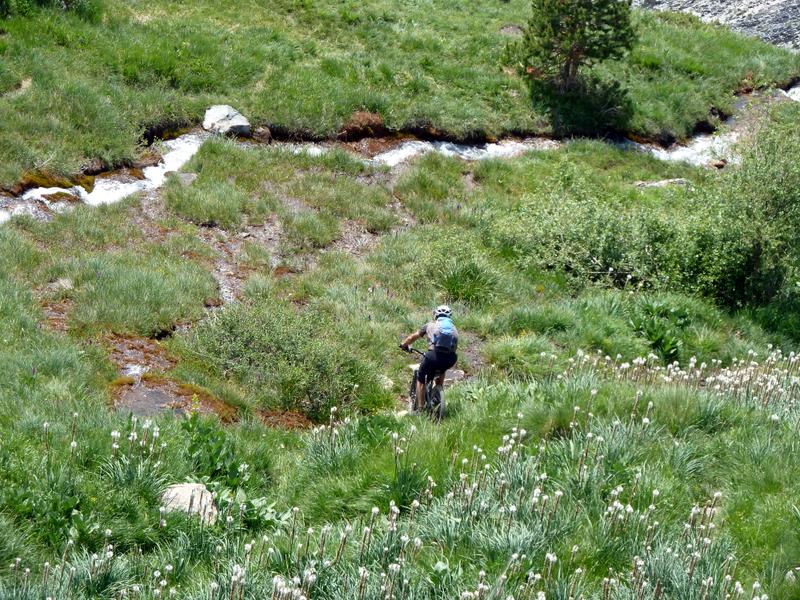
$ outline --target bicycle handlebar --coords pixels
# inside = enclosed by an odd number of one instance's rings
[[[425,353],[420,351],[417,349],[409,346],[406,350],[403,345],[399,345],[400,349],[410,354],[413,353],[419,354],[420,356],[424,356]]]

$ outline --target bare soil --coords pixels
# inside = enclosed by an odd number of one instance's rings
[[[309,429],[314,426],[313,422],[301,413],[295,411],[263,410],[258,413],[261,422],[270,427],[295,430]]]
[[[187,384],[182,384],[166,378],[157,376],[144,376],[138,382],[130,378],[122,378],[113,383],[113,406],[118,412],[129,413],[145,417],[152,416],[171,411],[178,415],[187,415],[193,412],[218,416],[223,423],[233,423],[236,419],[236,409],[198,387]]]

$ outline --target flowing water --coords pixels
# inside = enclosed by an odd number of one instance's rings
[[[92,206],[115,203],[135,193],[156,190],[163,185],[169,173],[177,171],[195,155],[210,134],[193,132],[163,143],[163,160],[157,165],[143,169],[144,179],[125,178],[114,174],[96,178],[93,190],[87,193],[82,187],[64,188],[36,188],[26,191],[21,197],[9,200],[0,206],[0,224],[17,215],[30,215],[36,218],[47,218],[47,213],[68,210],[72,204],[64,201],[64,194],[72,196],[75,202],[79,201]],[[510,158],[535,150],[550,150],[562,146],[560,142],[544,138],[530,138],[521,140],[505,140],[495,143],[473,145],[439,141],[412,140],[403,142],[364,161],[371,164],[395,168],[417,156],[432,152],[469,161]],[[722,132],[696,135],[688,144],[666,148],[627,140],[617,145],[632,150],[646,152],[664,161],[681,161],[704,167],[713,161],[722,159],[728,162],[735,162],[734,147],[739,138],[739,132],[736,128],[737,117],[727,120]],[[276,144],[298,153],[302,152],[317,156],[334,147],[314,143],[299,144]],[[766,98],[767,100],[782,95],[800,103],[800,84],[789,90]],[[746,101],[742,100],[738,109],[744,112]]]
[[[194,156],[209,135],[201,133],[191,133],[163,143],[162,161],[157,165],[143,169],[143,179],[119,178],[113,176],[96,178],[94,187],[90,193],[80,186],[69,188],[34,188],[27,191],[11,206],[0,208],[0,223],[5,222],[13,216],[27,214],[36,217],[46,213],[43,208],[56,212],[67,210],[71,203],[63,201],[63,194],[69,194],[76,200],[92,206],[115,203],[135,193],[158,189],[164,184],[168,173],[177,171]],[[54,195],[62,195],[57,201],[51,200]]]

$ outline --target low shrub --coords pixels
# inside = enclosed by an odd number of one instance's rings
[[[264,300],[250,307],[237,305],[227,308],[201,324],[188,341],[188,353],[202,358],[219,375],[232,378],[244,385],[263,405],[300,410],[316,421],[327,418],[331,407],[350,404],[380,393],[379,385],[370,365],[353,355],[327,331],[334,331],[333,325],[311,309],[300,313],[290,306]]]

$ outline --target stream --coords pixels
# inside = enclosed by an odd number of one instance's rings
[[[177,171],[193,157],[211,134],[195,131],[162,143],[162,160],[158,165],[144,168],[142,180],[114,173],[98,176],[91,193],[78,186],[70,188],[32,188],[16,198],[0,199],[0,224],[18,215],[29,215],[39,219],[48,219],[48,213],[68,211],[77,201],[93,206],[115,203],[133,194],[156,190],[164,184],[169,173]],[[614,145],[633,151],[647,152],[664,161],[683,161],[696,166],[706,166],[717,159],[735,163],[734,147],[740,136],[740,117],[748,112],[748,103],[754,99],[758,105],[787,98],[800,103],[800,84],[787,91],[781,90],[739,99],[735,115],[726,121],[719,132],[695,135],[686,145],[676,144],[668,148],[626,140]],[[408,140],[364,160],[368,164],[395,168],[420,155],[432,152],[469,161],[512,158],[530,151],[552,150],[562,146],[563,142],[541,137],[533,137],[520,140],[508,139],[495,143],[472,145],[441,141]],[[273,143],[273,147],[283,147],[297,153],[303,152],[318,155],[341,146],[336,144],[302,143]]]

